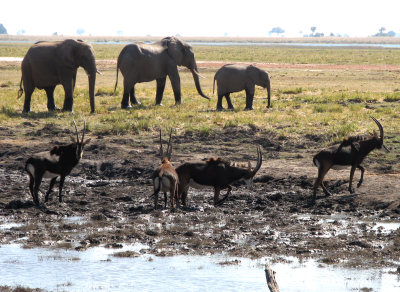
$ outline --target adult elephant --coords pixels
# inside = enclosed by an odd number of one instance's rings
[[[246,94],[246,110],[253,110],[253,102],[255,90],[255,85],[257,85],[266,88],[268,92],[268,109],[270,106],[270,78],[267,72],[255,66],[251,65],[247,66],[231,64],[227,64],[220,68],[214,76],[213,89],[214,94],[215,82],[217,80],[218,92],[217,110],[222,110],[222,100],[225,95],[228,105],[229,110],[234,108],[230,98],[230,93],[237,92],[245,90]]]
[[[23,60],[21,66],[22,74],[18,98],[22,96],[25,89],[25,97],[23,113],[30,112],[31,97],[35,88],[44,89],[47,95],[47,107],[49,111],[60,109],[55,105],[54,98],[54,91],[56,86],[60,84],[64,87],[65,95],[63,111],[73,111],[73,94],[76,82],[77,68],[82,67],[88,76],[91,113],[95,112],[95,104],[94,93],[95,89],[96,73],[102,74],[96,69],[95,58],[95,54],[92,45],[80,40],[67,39],[63,41],[50,42],[42,41],[36,43],[30,47]]]
[[[126,109],[132,108],[129,102],[129,97],[132,104],[140,105],[135,95],[135,84],[145,82],[156,80],[157,84],[156,99],[156,105],[161,105],[167,75],[170,79],[175,98],[175,104],[181,103],[181,97],[180,78],[177,66],[185,66],[192,72],[193,78],[198,92],[203,98],[210,99],[202,91],[200,85],[198,71],[192,46],[183,42],[179,39],[175,37],[166,37],[160,41],[152,44],[138,43],[130,44],[124,47],[118,58],[117,67],[117,74],[115,88],[117,88],[118,80],[118,71],[119,69],[124,77],[124,91],[121,104],[121,108]]]

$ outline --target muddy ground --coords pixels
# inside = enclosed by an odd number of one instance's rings
[[[231,255],[255,258],[274,255],[281,256],[290,255],[320,258],[322,264],[344,263],[351,266],[398,266],[400,255],[400,229],[392,231],[376,227],[377,222],[400,222],[400,180],[397,172],[399,161],[392,161],[390,165],[380,165],[381,154],[376,151],[369,155],[363,164],[367,170],[363,185],[351,196],[347,190],[349,170],[328,172],[326,183],[335,196],[327,197],[319,190],[316,206],[309,204],[317,171],[312,164],[312,156],[321,148],[322,142],[319,136],[304,137],[295,141],[284,141],[276,139],[268,132],[255,128],[228,128],[217,134],[206,137],[189,135],[173,137],[174,153],[172,160],[175,167],[184,161],[214,157],[222,157],[233,160],[256,163],[256,144],[262,145],[264,163],[256,176],[254,190],[247,190],[243,181],[235,183],[232,194],[221,206],[213,207],[213,190],[189,190],[188,206],[175,209],[165,208],[159,199],[159,210],[154,210],[152,194],[153,190],[151,174],[160,161],[158,154],[158,134],[144,136],[94,137],[86,148],[81,161],[66,180],[64,187],[63,204],[58,202],[57,182],[49,202],[44,203],[44,195],[40,196],[41,206],[34,206],[28,190],[28,177],[23,170],[27,158],[35,152],[50,150],[59,141],[69,142],[70,131],[58,131],[47,126],[25,140],[14,139],[12,130],[0,128],[0,244],[20,243],[27,247],[49,247],[82,250],[101,244],[117,250],[121,246],[137,242],[150,246],[140,252],[160,256],[170,256],[180,254],[208,254],[225,252]],[[47,178],[42,184],[41,191],[45,193],[50,182]],[[137,256],[131,252],[124,256]],[[357,170],[356,183],[360,176]],[[28,122],[25,127],[34,126]]]

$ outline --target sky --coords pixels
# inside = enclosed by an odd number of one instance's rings
[[[400,34],[400,0],[334,0],[305,0],[301,1],[291,0],[198,0],[152,0],[142,1],[134,0],[124,1],[120,0],[104,1],[71,0],[67,1],[47,0],[2,0],[0,6],[0,21],[11,35],[23,29],[26,35],[50,35],[55,32],[65,35],[76,36],[78,27],[86,30],[83,35],[106,36],[116,36],[118,31],[122,31],[123,36],[168,36],[172,35],[191,36],[216,36],[267,37],[272,28],[279,27],[285,30],[285,37],[297,37],[311,33],[310,27],[315,26],[316,31],[327,35],[331,33],[359,37],[372,35],[378,32],[379,28],[385,27],[387,32],[391,30]]]

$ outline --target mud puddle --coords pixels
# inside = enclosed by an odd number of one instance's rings
[[[276,278],[282,291],[383,291],[388,292],[400,290],[400,278],[393,268],[375,269],[359,269],[347,268],[340,264],[329,265],[316,260],[291,257],[282,257],[264,258],[253,260],[246,258],[228,256],[224,254],[216,254],[212,256],[189,256],[159,257],[149,254],[149,246],[141,244],[127,245],[117,249],[100,246],[83,251],[38,248],[30,249],[23,249],[20,245],[12,244],[0,246],[0,255],[2,270],[0,274],[0,284],[9,286],[18,285],[45,289],[49,291],[115,291],[267,291],[264,270],[265,261],[270,261],[272,267],[276,272]],[[124,252],[131,257],[117,257]]]

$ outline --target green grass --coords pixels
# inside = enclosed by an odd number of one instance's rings
[[[235,61],[252,62],[275,63],[306,64],[342,64],[347,65],[351,64],[356,65],[400,65],[400,49],[370,48],[361,47],[355,48],[342,47],[338,48],[326,47],[291,47],[279,45],[265,46],[235,46],[229,45],[223,46],[193,45],[197,61]],[[5,57],[24,57],[32,43],[0,43],[0,56]],[[117,59],[120,52],[126,44],[93,44],[97,59]]]

